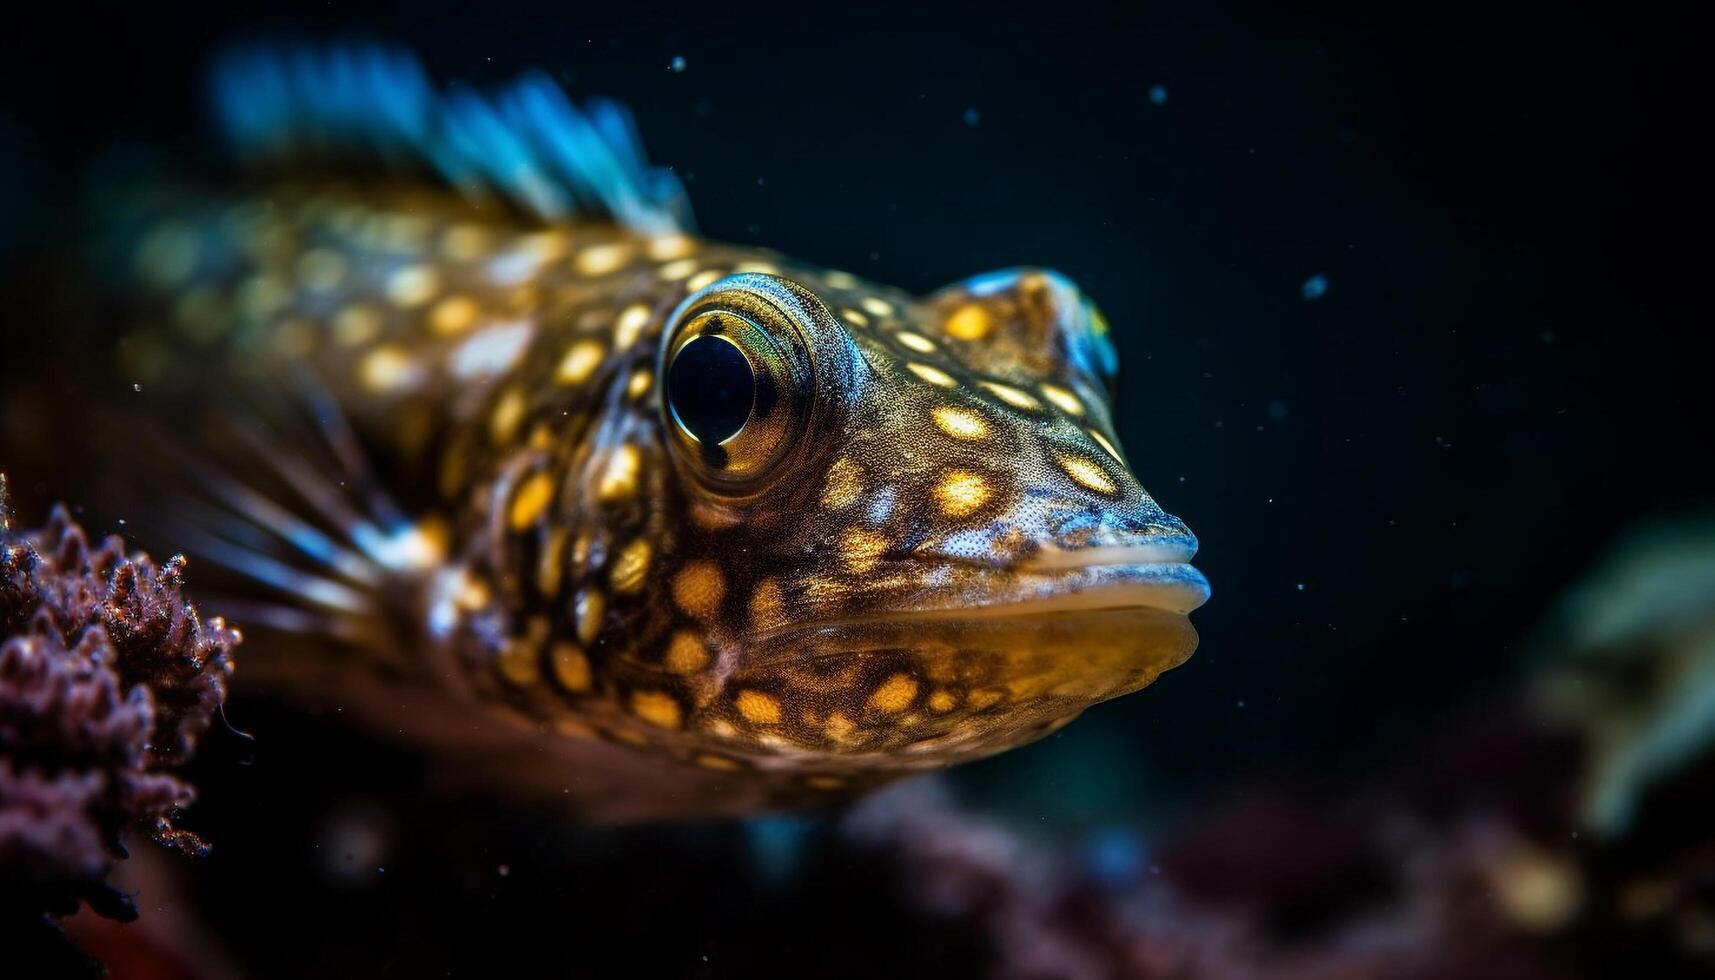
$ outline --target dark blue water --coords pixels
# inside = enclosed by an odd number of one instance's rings
[[[1054,4],[1052,12],[875,4],[657,9],[629,5],[336,3],[287,13],[211,5],[196,10],[46,11],[48,26],[0,40],[0,159],[15,158],[0,212],[40,220],[74,175],[114,144],[195,147],[197,88],[205,55],[223,39],[260,33],[385,36],[412,45],[440,77],[499,82],[532,65],[633,106],[653,156],[685,178],[701,229],[920,291],[990,268],[1029,263],[1059,268],[1095,296],[1113,325],[1120,354],[1119,432],[1143,484],[1198,533],[1215,597],[1195,618],[1204,640],[1193,660],[1144,693],[1096,709],[1055,739],[958,774],[971,798],[1085,828],[1158,817],[1196,796],[1254,776],[1332,782],[1402,765],[1427,736],[1477,712],[1510,683],[1545,609],[1625,526],[1715,502],[1708,438],[1715,408],[1708,231],[1713,218],[1705,30],[1659,12],[1482,6]],[[1138,864],[1134,841],[1095,837],[1105,861]]]

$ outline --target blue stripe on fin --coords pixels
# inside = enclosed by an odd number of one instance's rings
[[[373,44],[337,47],[246,47],[231,50],[217,61],[211,87],[217,124],[241,158],[287,163],[297,158],[368,154],[392,163],[426,165],[466,194],[497,194],[547,221],[602,215],[648,235],[691,229],[684,188],[670,170],[648,166],[632,117],[619,103],[596,99],[578,107],[555,81],[538,71],[490,94],[462,87],[437,92],[418,60],[406,52]]]

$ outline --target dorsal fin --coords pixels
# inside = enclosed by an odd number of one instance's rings
[[[576,106],[555,80],[537,71],[491,93],[457,85],[438,91],[419,62],[405,50],[366,44],[329,47],[251,46],[230,49],[217,62],[211,86],[217,122],[225,138],[242,159],[286,166],[305,159],[369,156],[389,163],[427,167],[467,194],[496,195],[546,220],[601,216],[648,234],[690,230],[691,220],[683,188],[670,170],[648,166],[630,113],[618,103],[593,99]]]

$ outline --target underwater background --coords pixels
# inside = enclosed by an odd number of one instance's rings
[[[1667,8],[1213,4],[687,6],[338,3],[291,9],[224,5],[45,10],[0,44],[0,261],[22,269],[80,187],[115,160],[206,151],[201,86],[210,54],[236,38],[386,38],[412,47],[438,78],[498,83],[532,67],[632,107],[652,157],[681,175],[706,237],[762,246],[919,292],[986,269],[1029,263],[1064,271],[1104,307],[1122,364],[1115,420],[1141,482],[1197,532],[1214,598],[1195,615],[1199,652],[1145,691],[1101,705],[1050,738],[843,812],[682,826],[589,828],[497,798],[439,797],[427,760],[362,737],[336,716],[250,698],[237,674],[226,717],[256,740],[212,739],[194,766],[201,797],[186,819],[213,847],[195,862],[133,846],[142,919],[125,927],[79,915],[71,934],[120,976],[493,975],[1517,976],[1706,975],[1715,970],[1715,720],[1674,698],[1715,676],[1711,340],[1708,26]],[[1614,698],[1543,709],[1578,654],[1637,647]],[[1672,716],[1672,765],[1601,777],[1590,746]],[[29,522],[80,491],[12,473],[15,504]],[[1597,835],[1586,802],[1603,777],[1634,804]],[[5,318],[0,348],[41,325]]]

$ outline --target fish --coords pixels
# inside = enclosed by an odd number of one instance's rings
[[[1191,531],[1143,490],[1113,427],[1117,359],[1110,328],[1096,304],[1065,275],[1035,266],[982,273],[920,295],[760,249],[701,238],[675,174],[647,163],[633,118],[615,102],[574,99],[543,73],[490,92],[437,85],[408,53],[381,46],[261,47],[233,51],[214,72],[215,117],[240,175],[222,182],[155,180],[111,207],[102,252],[105,283],[126,302],[119,371],[173,413],[167,443],[195,450],[174,519],[193,560],[231,571],[267,601],[234,599],[231,617],[285,639],[253,668],[271,684],[354,711],[522,794],[536,789],[594,820],[699,818],[836,802],[902,777],[986,757],[1044,737],[1095,704],[1142,688],[1192,655],[1198,638],[1188,616],[1210,597]]]

